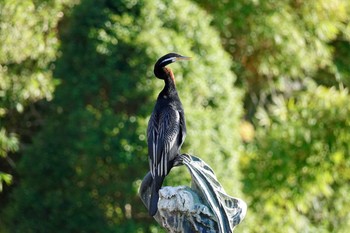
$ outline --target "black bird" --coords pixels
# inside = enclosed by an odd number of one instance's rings
[[[189,57],[185,57],[175,53],[169,53],[158,60],[154,67],[154,73],[157,78],[164,80],[165,86],[158,96],[157,101],[149,121],[147,132],[148,150],[150,171],[153,179],[151,191],[151,197],[149,207],[149,214],[152,216],[156,215],[159,196],[158,192],[161,187],[165,177],[174,165],[174,160],[179,153],[186,136],[186,126],[184,112],[181,102],[176,89],[174,75],[171,69],[167,67],[167,65],[180,60],[189,60]]]

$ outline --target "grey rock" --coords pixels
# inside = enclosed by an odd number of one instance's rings
[[[231,233],[238,224],[242,221],[246,214],[247,206],[243,200],[227,195],[217,179],[212,169],[202,160],[192,155],[183,154],[177,157],[177,166],[184,165],[188,168],[192,178],[192,183],[191,188],[185,186],[171,187],[163,187],[159,192],[160,198],[158,204],[158,212],[154,217],[158,223],[170,232],[178,233],[212,233],[216,232],[225,233]],[[149,205],[152,177],[149,172],[143,180],[140,189],[140,196],[147,209]]]

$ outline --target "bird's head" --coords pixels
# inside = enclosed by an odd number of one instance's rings
[[[184,56],[183,56],[176,53],[169,53],[159,58],[154,67],[154,73],[157,78],[161,79],[165,79],[169,74],[172,75],[170,68],[168,68],[164,67],[174,62],[181,60],[189,60],[192,58]]]

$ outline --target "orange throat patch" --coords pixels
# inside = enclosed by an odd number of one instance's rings
[[[175,80],[174,74],[173,73],[171,69],[170,68],[166,68],[166,66],[164,69],[168,76],[170,76],[173,81],[174,85],[176,83]]]

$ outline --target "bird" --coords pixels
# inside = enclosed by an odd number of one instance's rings
[[[153,179],[151,186],[151,196],[148,210],[150,216],[154,216],[158,210],[159,191],[165,178],[168,174],[174,165],[175,158],[180,154],[180,149],[184,142],[186,135],[186,124],[184,110],[177,91],[176,87],[174,74],[170,68],[166,66],[174,62],[182,60],[189,60],[190,57],[183,56],[176,53],[169,53],[159,58],[154,67],[154,75],[159,79],[163,79],[165,84],[163,89],[159,94],[155,106],[148,123],[147,132],[147,140],[150,172]]]

